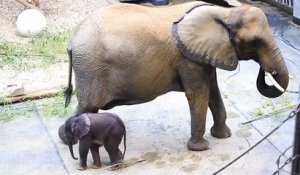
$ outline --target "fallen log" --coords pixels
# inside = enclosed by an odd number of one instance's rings
[[[7,104],[11,104],[25,101],[30,100],[43,99],[41,98],[53,97],[57,95],[62,92],[63,92],[64,88],[60,87],[54,87],[56,88],[52,88],[35,91],[29,92],[27,92],[24,94],[16,96],[10,96],[0,97],[0,105],[2,106]]]

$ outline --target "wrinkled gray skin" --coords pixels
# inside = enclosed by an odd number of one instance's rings
[[[90,149],[94,162],[91,168],[99,168],[102,166],[100,160],[99,147],[104,146],[108,153],[111,161],[111,166],[122,161],[124,157],[126,150],[126,130],[124,124],[120,118],[116,115],[111,113],[85,113],[75,116],[71,117],[65,122],[64,127],[65,131],[65,135],[64,140],[68,143],[70,152],[73,159],[78,160],[74,156],[73,149],[72,145],[77,143],[79,139],[79,144],[80,166],[77,168],[80,170],[87,170],[87,164],[86,164],[88,152]],[[124,137],[124,153],[122,154],[118,147],[121,142],[123,135]],[[121,166],[117,165],[112,168],[114,170]],[[63,127],[60,128],[63,129]]]
[[[262,95],[272,98],[280,96],[286,89],[288,85],[288,71],[264,14],[260,9],[247,5],[239,7],[228,8],[213,6],[200,2],[192,2],[168,7],[155,8],[124,4],[113,5],[92,13],[78,26],[68,46],[68,50],[70,61],[70,67],[74,69],[78,104],[76,114],[87,112],[97,112],[99,108],[105,110],[120,105],[131,105],[150,101],[161,95],[171,91],[180,91],[185,92],[190,107],[191,123],[191,137],[188,142],[188,149],[198,151],[208,149],[208,141],[203,138],[205,129],[207,109],[210,108],[213,116],[214,124],[211,129],[212,136],[219,138],[225,138],[230,136],[231,132],[226,123],[226,111],[218,87],[216,69],[235,70],[239,61],[252,59],[260,65],[260,69],[257,80],[257,89]],[[265,83],[265,72],[271,73],[273,78],[279,85],[281,89]],[[72,69],[70,69],[69,85],[66,91],[66,105],[68,105],[72,91],[71,81]]]

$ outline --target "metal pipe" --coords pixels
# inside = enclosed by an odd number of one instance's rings
[[[299,175],[300,173],[300,141],[300,112],[298,112],[296,117],[295,126],[294,143],[293,155],[292,168],[292,175]],[[298,102],[300,102],[300,93],[299,95]],[[299,93],[300,91],[300,83],[299,85]],[[299,109],[300,107],[300,103],[298,107],[297,109]]]

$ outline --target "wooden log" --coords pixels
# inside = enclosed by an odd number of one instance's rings
[[[36,91],[28,92],[25,94],[17,96],[12,96],[0,97],[0,105],[11,104],[19,102],[21,102],[29,100],[33,100],[40,99],[48,97],[52,97],[55,96],[61,92],[63,92],[64,88],[60,87],[55,87],[57,88],[53,88]]]

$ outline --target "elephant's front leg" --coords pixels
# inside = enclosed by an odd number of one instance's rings
[[[191,137],[188,142],[188,149],[195,151],[199,151],[208,150],[209,142],[203,138],[205,132],[206,118],[207,111],[210,91],[210,73],[213,68],[209,66],[210,67],[201,67],[192,63],[187,63],[189,69],[184,69],[184,68],[180,70],[180,76],[190,108],[191,120]]]
[[[86,140],[86,138],[82,138],[84,139],[80,140],[79,147],[80,162],[80,166],[77,169],[82,171],[87,169],[87,163],[86,165],[87,159],[87,157],[89,149],[91,145],[89,142],[89,141]]]
[[[231,136],[231,132],[229,128],[226,124],[225,122],[226,120],[226,112],[224,104],[218,87],[217,80],[216,69],[214,69],[214,71],[212,75],[212,79],[210,89],[209,103],[209,107],[212,113],[214,121],[214,124],[212,128],[211,129],[211,134],[213,137],[220,138],[226,138]]]
[[[90,151],[92,155],[94,162],[92,166],[93,169],[97,169],[102,167],[101,161],[100,158],[99,147],[100,145],[93,143],[92,145],[91,143]]]
[[[199,87],[199,89],[190,88],[185,91],[189,103],[191,118],[191,137],[188,142],[188,147],[190,150],[197,151],[207,150],[209,145],[209,142],[203,138],[203,136],[205,132],[206,121],[206,117],[208,105],[208,96],[207,91],[208,93],[209,89],[205,87]]]

